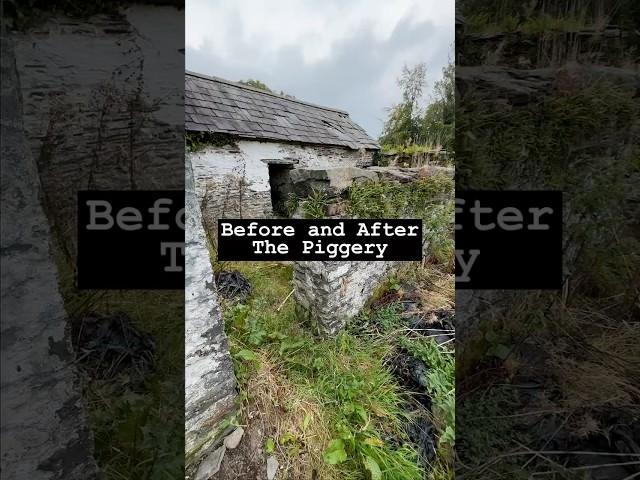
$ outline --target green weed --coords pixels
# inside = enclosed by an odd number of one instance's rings
[[[390,182],[364,182],[354,183],[349,189],[347,211],[349,215],[358,218],[419,218],[423,220],[423,237],[428,246],[429,253],[438,264],[453,265],[453,239],[452,222],[454,211],[454,204],[450,198],[453,192],[454,186],[453,179],[446,174],[442,173],[406,184],[401,184]]]
[[[291,192],[287,196],[285,203],[285,207],[288,217],[292,217],[297,210],[299,206],[300,201],[295,193]]]
[[[221,133],[207,132],[202,132],[186,131],[185,138],[186,148],[188,152],[195,153],[202,151],[208,146],[236,146],[236,141],[233,136]]]
[[[314,188],[310,196],[306,198],[299,203],[305,218],[310,219],[319,219],[325,217],[325,211],[328,199],[327,195],[323,190],[319,190]]]
[[[452,178],[445,174],[436,175],[405,184],[400,184],[392,182],[362,182],[354,183],[349,189],[347,196],[349,203],[347,211],[351,215],[358,218],[427,218],[432,206],[441,203],[443,199],[452,194],[454,186]]]
[[[425,474],[417,459],[417,454],[405,434],[403,425],[408,421],[406,410],[408,398],[386,366],[386,359],[392,354],[394,346],[383,336],[371,337],[344,331],[332,339],[317,339],[297,319],[293,302],[285,303],[280,311],[275,311],[291,289],[291,267],[263,263],[233,265],[252,281],[252,294],[245,305],[224,305],[223,310],[240,388],[247,409],[259,404],[262,418],[268,418],[272,424],[266,434],[265,443],[273,451],[283,456],[293,472],[308,472],[313,468],[317,469],[319,478],[344,479],[378,478],[387,480],[422,479]],[[389,320],[397,314],[389,310]]]

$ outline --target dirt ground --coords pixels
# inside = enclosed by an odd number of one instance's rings
[[[262,428],[259,421],[253,421],[245,428],[245,432],[239,445],[234,450],[227,450],[221,464],[221,467],[217,474],[213,476],[211,480],[264,480],[267,478],[266,469],[266,457],[263,451],[262,447],[264,443]]]

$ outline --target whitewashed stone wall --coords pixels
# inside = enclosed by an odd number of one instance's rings
[[[186,214],[185,251],[185,450],[188,470],[199,463],[200,459],[210,451],[221,433],[219,427],[222,420],[235,409],[236,383],[221,314],[216,295],[213,273],[199,206],[196,196],[192,168],[188,158],[185,165],[186,180],[185,191]]]
[[[261,160],[268,159],[274,160],[293,159],[298,161],[295,167],[306,168],[323,168],[372,165],[374,152],[370,151],[328,146],[317,146],[246,140],[239,140],[233,145],[221,146],[209,146],[200,151],[186,154],[191,158],[196,179],[196,192],[202,203],[205,222],[210,231],[214,230],[218,218],[262,218],[270,216],[272,212],[268,165]]]

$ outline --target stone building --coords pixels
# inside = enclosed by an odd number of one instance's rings
[[[379,148],[378,144],[343,111],[316,105],[225,80],[187,71],[185,79],[185,128],[192,137],[199,132],[204,132],[202,144],[188,153],[194,169],[197,192],[202,202],[205,223],[212,228],[217,218],[258,218],[280,213],[283,208],[288,192],[281,187],[288,184],[289,169],[296,168],[365,167],[372,164],[375,151]]]

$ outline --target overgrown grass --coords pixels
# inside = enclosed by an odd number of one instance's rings
[[[454,182],[453,178],[445,173],[438,173],[409,183],[402,183],[387,181],[377,181],[355,182],[349,188],[344,199],[347,216],[354,218],[372,219],[381,218],[419,218],[423,220],[423,241],[430,260],[434,263],[446,265],[450,270],[453,266],[453,230],[454,204],[453,200]],[[301,199],[291,194],[287,200],[287,209],[290,215],[299,208],[305,218],[314,219],[324,218],[330,200],[324,190],[314,190],[307,198]]]
[[[447,150],[440,142],[436,144],[419,144],[403,145],[383,144],[375,159],[375,164],[379,166],[389,166],[392,159],[394,165],[406,167],[420,167],[428,164],[444,166],[452,166],[455,162],[455,154],[451,149]],[[453,133],[453,124],[442,128],[450,129]]]
[[[213,268],[237,269],[252,283],[252,294],[243,305],[222,301],[222,308],[241,393],[244,422],[259,418],[262,426],[265,453],[277,455],[285,478],[293,479],[414,480],[429,478],[436,480],[451,479],[453,474],[454,420],[452,352],[445,350],[429,350],[430,344],[408,335],[398,304],[364,313],[355,323],[372,321],[377,326],[373,329],[347,328],[334,338],[317,338],[296,314],[292,292],[292,270],[290,266],[274,263],[226,263]],[[453,307],[452,255],[453,178],[438,174],[405,184],[390,182],[355,182],[341,201],[346,203],[348,215],[357,218],[422,218],[431,257],[438,267],[414,264],[400,272],[380,292],[400,292],[400,282],[405,281],[423,285],[418,302],[428,308]],[[434,396],[433,422],[440,438],[436,460],[433,465],[425,466],[406,431],[417,407],[413,395],[392,371],[390,363],[400,351],[435,364],[428,394]],[[329,200],[323,191],[315,191],[306,199],[288,198],[288,211],[298,210],[307,218],[324,218]]]
[[[436,263],[452,266],[453,258],[453,239],[452,222],[454,211],[454,204],[452,198],[454,183],[451,177],[443,173],[434,175],[405,184],[383,181],[354,183],[349,189],[347,197],[348,203],[347,210],[348,214],[356,218],[419,218],[423,220],[423,239],[428,245],[427,251]]]
[[[277,454],[282,465],[286,465],[288,478],[294,479],[311,478],[311,472],[316,471],[318,479],[359,479],[418,480],[434,473],[425,472],[418,460],[415,448],[408,439],[404,427],[409,420],[406,407],[412,399],[389,370],[387,363],[400,345],[391,333],[392,327],[400,321],[399,312],[388,312],[389,333],[370,334],[347,329],[331,340],[316,338],[298,320],[292,299],[281,305],[291,290],[291,268],[280,264],[262,263],[243,263],[226,266],[236,268],[253,283],[252,296],[242,305],[222,304],[246,415],[262,418],[265,432],[265,451]],[[443,424],[449,424],[450,418],[443,419]]]
[[[416,333],[406,327],[402,319],[403,307],[398,303],[391,303],[374,312],[371,321],[394,350],[402,349],[425,364],[428,369],[425,380],[427,385],[426,390],[432,402],[430,415],[438,438],[435,459],[430,466],[428,474],[432,480],[450,480],[454,478],[455,438],[455,354],[452,342],[438,346],[431,336]],[[394,292],[401,297],[403,296],[402,285],[408,283],[418,286],[423,310],[427,311],[453,307],[454,293],[454,283],[450,275],[444,273],[438,268],[404,268],[391,277],[381,292]]]
[[[381,149],[382,153],[395,154],[404,154],[409,155],[426,153],[439,154],[442,150],[442,146],[440,145],[415,144],[409,145],[402,145],[382,144]]]
[[[327,203],[328,201],[328,197],[325,191],[316,189],[314,188],[309,196],[299,202],[299,205],[305,218],[310,219],[319,219],[324,217]]]
[[[393,182],[375,181],[354,183],[349,189],[347,198],[349,202],[348,213],[356,218],[399,218],[413,216],[420,218],[428,216],[433,206],[445,200],[452,194],[454,187],[453,178],[443,173],[424,178],[417,181],[404,184]]]
[[[458,394],[458,452],[461,458],[459,474],[466,479],[501,478],[531,478],[537,474],[565,478],[576,478],[587,470],[573,470],[571,463],[578,462],[575,455],[548,452],[592,451],[629,452],[619,426],[637,423],[639,394],[636,378],[640,377],[638,313],[638,233],[631,225],[637,216],[638,148],[635,134],[638,130],[637,102],[631,89],[618,81],[573,74],[570,67],[558,71],[552,89],[532,102],[514,108],[476,90],[463,99],[458,124],[465,135],[460,136],[458,185],[464,188],[499,189],[512,187],[563,190],[565,283],[562,292],[496,292],[493,298],[483,300],[487,308],[476,313],[474,325],[467,327],[466,341],[457,344]]]
[[[574,32],[585,29],[592,28],[599,29],[609,24],[618,26],[627,24],[626,20],[636,18],[638,7],[634,2],[621,2],[613,4],[604,4],[587,0],[577,0],[570,2],[551,2],[540,4],[509,0],[493,3],[484,2],[480,0],[472,0],[465,3],[462,12],[465,16],[465,23],[468,29],[475,33],[520,32],[539,34],[556,31],[567,32]]]
[[[152,336],[155,346],[153,368],[141,379],[133,379],[125,372],[112,378],[97,379],[84,374],[80,377],[90,427],[95,438],[95,457],[100,468],[109,480],[136,478],[172,479],[184,474],[184,291],[110,290],[78,290],[75,286],[73,267],[62,254],[58,242],[54,242],[54,257],[66,310],[72,323],[82,322],[84,316],[91,314],[108,315],[123,313],[130,317],[135,327]]]
[[[247,305],[238,305],[226,310],[227,331],[230,337],[240,383],[252,386],[254,376],[262,377],[263,369],[276,370],[278,375],[274,382],[284,382],[289,390],[274,397],[275,385],[263,385],[274,402],[284,393],[283,402],[290,403],[302,398],[309,408],[271,433],[281,453],[293,464],[303,449],[309,456],[309,471],[316,469],[322,478],[365,478],[365,461],[372,469],[375,462],[388,478],[422,478],[414,453],[409,445],[393,448],[381,439],[389,435],[402,437],[401,424],[403,397],[391,375],[384,366],[383,359],[390,349],[385,343],[365,340],[343,332],[335,339],[317,340],[297,322],[292,303],[285,305],[279,313],[274,311],[288,293],[291,271],[289,267],[257,265],[253,268],[245,264],[241,270],[254,284],[254,296]],[[256,400],[255,393],[264,400],[264,392],[244,391],[248,404]],[[319,432],[311,438],[306,434],[308,429]],[[293,469],[305,469],[302,464]]]

